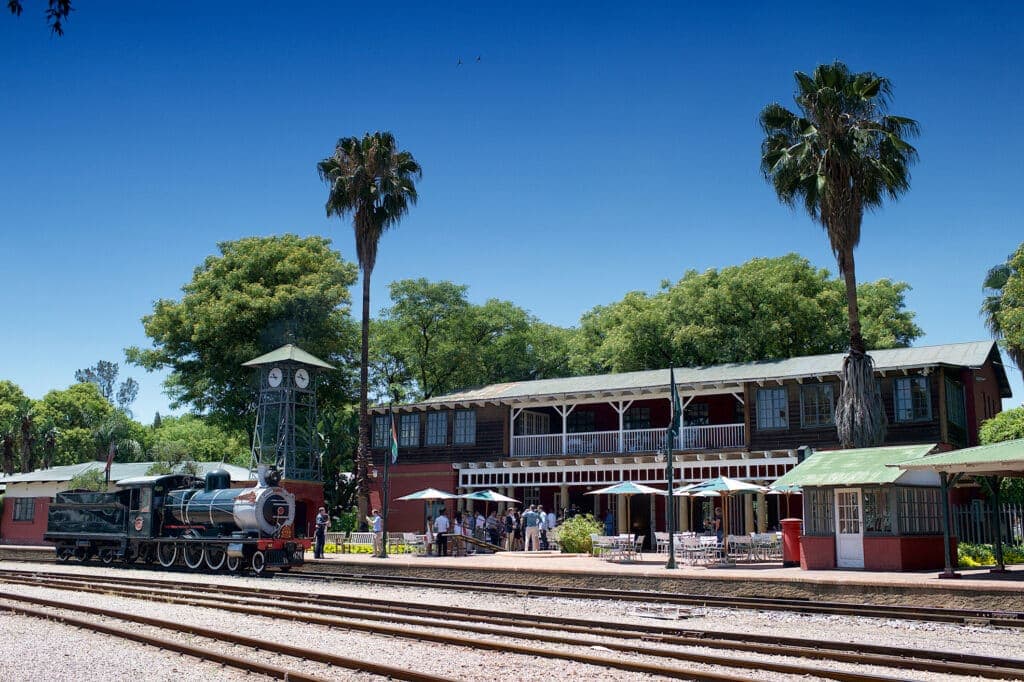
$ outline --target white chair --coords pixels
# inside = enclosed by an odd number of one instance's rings
[[[667,553],[669,540],[669,532],[661,532],[655,531],[656,547],[656,552],[660,554]]]

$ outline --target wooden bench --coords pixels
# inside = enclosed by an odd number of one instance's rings
[[[374,533],[370,532],[352,532],[342,546],[342,553],[350,552],[353,547],[358,546],[366,546],[372,549],[374,541]]]

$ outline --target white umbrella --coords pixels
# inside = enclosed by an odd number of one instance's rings
[[[632,495],[643,494],[668,494],[663,490],[627,481],[624,481],[617,484],[604,488],[584,493],[588,495],[608,494],[611,495],[626,495],[627,527],[631,533],[631,525],[629,500]]]

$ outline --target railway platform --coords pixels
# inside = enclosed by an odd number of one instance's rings
[[[960,579],[938,579],[936,571],[908,572],[873,572],[849,570],[810,571],[783,567],[778,563],[742,564],[726,567],[681,566],[676,569],[665,569],[665,555],[645,554],[639,560],[626,563],[611,563],[583,555],[562,554],[555,552],[505,552],[454,557],[446,557],[394,554],[383,560],[364,554],[328,554],[324,560],[308,559],[301,571],[371,576],[375,575],[461,581],[470,589],[476,584],[642,590],[707,595],[711,606],[715,595],[750,596],[879,604],[904,604],[940,607],[1024,611],[1024,566],[1010,567],[1006,573],[996,574],[986,569],[963,569]],[[0,560],[50,560],[54,554],[51,547],[0,545]]]

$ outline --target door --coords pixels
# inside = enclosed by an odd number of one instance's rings
[[[837,568],[864,568],[863,535],[862,502],[860,489],[837,489],[835,495],[836,517],[836,552]]]

